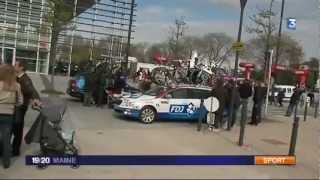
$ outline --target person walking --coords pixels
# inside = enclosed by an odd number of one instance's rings
[[[254,101],[252,112],[251,122],[249,124],[258,126],[257,125],[261,122],[261,115],[262,105],[267,94],[267,90],[264,83],[262,82],[258,82],[254,88],[253,103]]]
[[[270,93],[268,96],[269,100],[269,105],[273,105],[274,103],[275,107],[277,105],[276,98],[276,90],[273,86],[273,88],[271,88],[271,92]]]
[[[250,81],[246,79],[247,80],[241,81],[240,80],[239,91],[240,98],[241,104],[241,119],[245,121],[244,123],[246,123],[247,119],[247,110],[248,100],[252,95],[252,87]]]
[[[314,91],[314,106],[315,110],[314,114],[314,118],[317,118],[319,113],[320,98],[320,89],[318,89]]]
[[[225,104],[227,95],[227,91],[225,87],[223,85],[223,81],[222,79],[218,79],[217,82],[216,87],[213,89],[212,94],[212,95],[218,99],[219,103],[219,107],[217,111],[215,112],[215,116],[214,125],[215,131],[219,131],[219,130],[223,124],[223,113],[225,108]]]
[[[283,107],[283,99],[285,96],[285,90],[283,89],[284,90],[280,90],[277,97],[277,100],[280,107]]]
[[[106,95],[105,91],[106,87],[106,76],[104,72],[100,72],[99,75],[97,82],[98,82],[97,102],[96,105],[98,107],[103,107],[103,106],[106,102]]]
[[[16,82],[16,76],[14,67],[10,65],[1,65],[0,68],[0,128],[1,140],[2,144],[0,147],[2,147],[1,152],[2,150],[2,159],[4,168],[10,168],[10,161],[12,150],[11,144],[12,126],[15,120],[15,109],[19,107],[23,102],[23,98],[20,85]]]
[[[29,104],[31,103],[33,107],[40,107],[41,105],[40,97],[33,84],[31,79],[30,78],[25,72],[27,67],[27,63],[26,61],[21,59],[17,59],[14,68],[16,72],[17,78],[17,82],[20,84],[23,97],[23,104],[17,108],[16,113],[16,120],[13,126],[13,137],[14,135],[13,144],[13,155],[15,156],[19,156],[20,154],[20,149],[23,135],[24,121],[25,115],[28,109]]]
[[[290,117],[294,109],[294,107],[298,105],[302,92],[299,88],[295,88],[294,91],[294,92],[290,99],[289,105],[287,109],[286,115],[284,116]]]

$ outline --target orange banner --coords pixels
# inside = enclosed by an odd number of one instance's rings
[[[255,165],[295,165],[296,163],[296,157],[294,156],[255,156]]]

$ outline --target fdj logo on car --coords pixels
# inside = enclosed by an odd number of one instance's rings
[[[194,104],[190,103],[189,105],[171,105],[170,108],[170,113],[177,113],[182,114],[193,115],[196,111],[196,106],[195,108]]]
[[[170,113],[184,113],[186,108],[185,107],[187,106],[183,105],[171,105],[170,109]]]

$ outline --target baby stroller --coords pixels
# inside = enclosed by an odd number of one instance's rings
[[[67,132],[62,130],[61,126],[64,114],[66,110],[66,104],[57,104],[55,105],[50,105],[42,107],[39,109],[35,109],[40,112],[36,120],[26,135],[24,141],[25,139],[26,144],[35,143],[40,143],[40,151],[41,151],[40,155],[50,155],[54,156],[57,155],[78,155],[78,150],[74,144],[74,139],[75,131],[71,131]],[[45,168],[47,167],[42,165],[37,168]],[[75,168],[78,166],[72,166]]]

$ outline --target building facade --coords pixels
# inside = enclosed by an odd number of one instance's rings
[[[92,60],[93,54],[98,54],[96,49],[103,49],[109,57],[113,58],[115,56],[123,59],[123,52],[125,49],[127,39],[132,21],[131,17],[133,16],[131,12],[134,0],[64,0],[66,6],[71,7],[74,12],[69,22],[65,24],[66,28],[59,33],[59,40],[57,43],[57,51],[61,49],[64,54],[68,54],[68,56],[63,56],[64,60],[71,62],[73,58],[73,42],[74,36],[81,37],[83,40],[90,41],[90,46],[88,49],[90,56],[88,59]],[[27,71],[39,73],[48,74],[50,68],[49,67],[51,36],[51,25],[48,19],[50,10],[49,6],[50,0],[0,0],[0,63],[10,64],[14,64],[16,59],[25,59],[28,63]],[[101,47],[96,46],[104,43],[101,42],[107,42]],[[56,59],[59,58],[59,52],[57,52]],[[70,42],[65,40],[71,39]]]
[[[27,60],[28,64],[27,70],[31,72],[43,73],[47,74],[49,69],[50,43],[50,28],[49,23],[45,21],[46,12],[48,12],[48,5],[46,0],[0,0],[0,53],[1,63],[14,64],[16,58]]]

